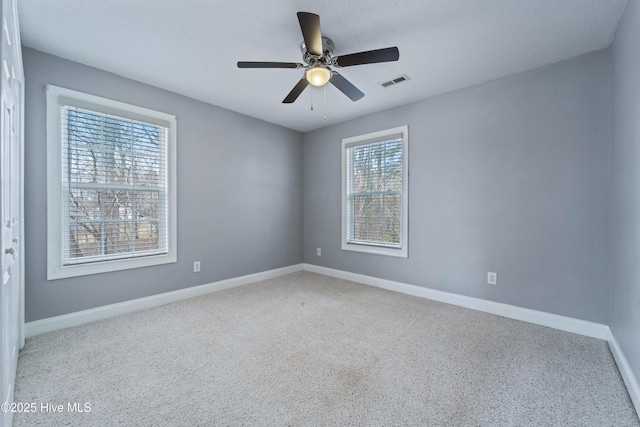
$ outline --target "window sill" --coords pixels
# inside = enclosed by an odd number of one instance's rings
[[[124,259],[91,263],[62,266],[63,265],[53,266],[50,265],[47,274],[47,280],[53,280],[88,275],[152,266],[173,263],[177,262],[177,255],[171,254],[149,256],[136,258]]]
[[[408,254],[406,245],[401,248],[394,248],[379,246],[363,244],[359,244],[343,242],[341,250],[345,250],[359,252],[372,254],[405,258],[408,258]]]

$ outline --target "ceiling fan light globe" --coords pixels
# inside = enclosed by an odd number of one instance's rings
[[[320,87],[325,85],[331,77],[331,72],[328,68],[322,67],[314,67],[307,70],[305,75],[307,80],[311,85]]]

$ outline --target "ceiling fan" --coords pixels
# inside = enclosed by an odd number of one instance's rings
[[[289,62],[249,62],[241,61],[237,63],[238,68],[276,68],[305,69],[305,74],[284,99],[282,103],[293,103],[308,85],[323,86],[328,82],[332,84],[353,101],[361,99],[365,94],[336,71],[331,69],[366,64],[397,61],[399,57],[399,51],[397,47],[392,47],[343,55],[334,57],[333,53],[335,45],[331,39],[322,36],[320,26],[320,20],[317,14],[305,12],[298,12],[297,14],[304,41],[301,46],[304,64]]]

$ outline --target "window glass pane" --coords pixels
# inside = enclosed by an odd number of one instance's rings
[[[162,179],[160,174],[161,170],[160,161],[162,160],[156,155],[136,155],[134,160],[133,177],[134,184],[140,186],[158,186]]]
[[[401,229],[400,225],[401,203],[401,197],[399,194],[387,195],[379,195],[353,196],[353,212],[354,224],[351,239],[364,242],[375,242],[385,244],[396,245],[400,244]]]
[[[105,221],[104,225],[105,229],[105,240],[104,255],[108,255],[128,253],[133,252],[132,237],[133,235],[131,222],[117,222]]]
[[[350,191],[355,192],[365,192],[398,190],[402,189],[402,140],[396,140],[380,144],[371,144],[350,148],[351,167],[350,171],[351,175],[351,182]]]
[[[102,222],[96,222],[80,221],[70,223],[68,238],[68,252],[67,256],[70,258],[77,258],[97,256],[101,255],[102,251]]]
[[[89,146],[79,146],[70,146],[68,156],[69,180],[75,182],[103,182],[103,177],[96,165],[101,162],[100,158],[100,150],[94,148]]]
[[[62,129],[68,131],[68,141],[70,145],[74,145],[82,147],[87,147],[100,148],[102,141],[102,121],[100,116],[73,109],[67,110],[68,117],[66,129]]]
[[[159,191],[136,191],[135,212],[135,219],[148,219],[158,220],[159,200]]]
[[[159,238],[158,221],[136,221],[136,231],[134,243],[137,251],[147,251],[152,250],[154,251],[159,249]]]
[[[71,221],[77,221],[98,220],[102,219],[102,213],[101,209],[102,201],[102,194],[101,190],[91,189],[82,189],[72,188],[69,193],[69,216]]]

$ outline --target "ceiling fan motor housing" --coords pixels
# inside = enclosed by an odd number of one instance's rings
[[[332,65],[333,53],[335,48],[335,44],[330,38],[322,36],[322,43],[323,55],[319,57],[308,52],[305,42],[303,41],[300,46],[303,57],[304,62],[311,66],[318,64],[318,63],[326,65]]]

